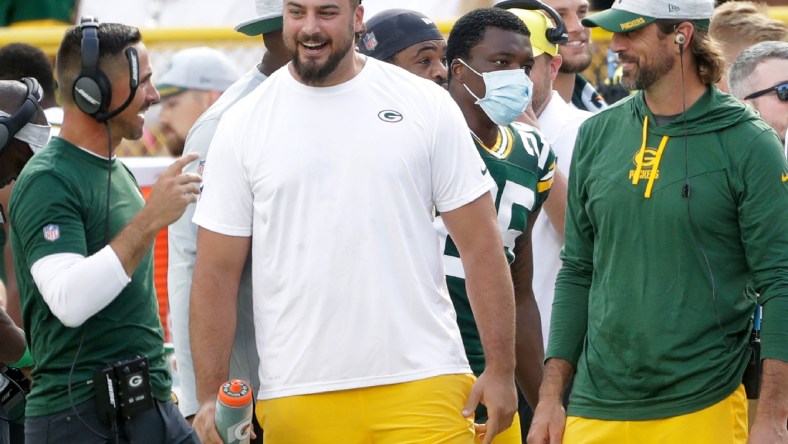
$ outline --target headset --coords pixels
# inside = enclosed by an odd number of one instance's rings
[[[685,36],[681,33],[677,33],[675,37],[674,41],[678,46],[679,44],[680,49],[683,49],[683,46],[686,40]]]
[[[15,134],[22,129],[41,108],[40,101],[43,97],[39,83],[35,78],[30,77],[26,77],[21,80],[26,86],[27,90],[26,98],[20,107],[10,116],[6,116],[0,117],[0,154],[12,143]]]
[[[87,16],[80,19],[80,27],[82,35],[81,44],[81,71],[73,83],[72,94],[75,103],[80,110],[89,115],[99,122],[105,122],[121,112],[130,104],[134,97],[139,83],[139,64],[136,48],[130,47],[124,51],[129,63],[129,95],[124,103],[113,111],[109,111],[109,106],[111,102],[111,82],[104,72],[99,68],[100,44],[98,34],[99,22],[95,17]]]
[[[555,22],[555,28],[548,28],[545,33],[548,41],[553,44],[562,44],[568,42],[568,33],[565,25],[559,14],[551,7],[538,0],[505,0],[494,5],[494,7],[504,9],[544,10]]]

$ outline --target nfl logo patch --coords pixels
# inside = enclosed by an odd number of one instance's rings
[[[197,172],[201,177],[203,174],[206,160],[201,160],[199,163]]]
[[[46,240],[50,241],[54,241],[60,238],[60,234],[59,225],[55,224],[49,224],[43,228],[43,233]]]
[[[363,41],[365,46],[368,51],[374,51],[377,46],[378,46],[378,42],[375,37],[374,32],[369,32],[363,37]]]

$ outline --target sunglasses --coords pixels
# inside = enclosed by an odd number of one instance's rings
[[[788,102],[788,82],[784,82],[780,84],[758,91],[751,93],[743,99],[746,100],[753,99],[767,94],[775,90],[780,101]]]

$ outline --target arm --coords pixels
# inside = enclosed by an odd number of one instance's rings
[[[466,277],[466,284],[471,306],[481,338],[487,366],[472,390],[463,412],[468,417],[473,411],[480,400],[486,405],[489,414],[485,444],[490,442],[493,437],[510,426],[516,409],[516,390],[514,386],[514,331],[515,327],[513,286],[500,235],[493,203],[489,192],[468,204],[454,210],[442,213],[443,220],[459,251]]]
[[[119,295],[144,255],[149,249],[156,234],[181,214],[189,202],[195,201],[199,190],[195,182],[199,181],[199,176],[179,174],[184,164],[195,160],[194,156],[184,156],[165,170],[153,188],[148,201],[138,215],[127,224],[108,246],[87,257],[71,253],[59,253],[46,256],[36,261],[31,268],[31,273],[43,298],[55,316],[67,327],[77,327],[108,305]],[[92,298],[83,298],[83,294],[91,294]]]
[[[752,143],[738,168],[744,197],[739,204],[739,221],[747,262],[752,269],[755,288],[759,294],[758,301],[763,307],[763,316],[761,334],[761,355],[763,366],[761,393],[749,440],[753,444],[784,442],[788,439],[786,424],[788,420],[788,390],[785,385],[788,380],[788,280],[788,233],[783,229],[762,229],[777,224],[781,227],[785,227],[786,217],[785,207],[788,203],[788,184],[779,179],[788,169],[780,142],[774,132],[762,132]]]
[[[188,204],[195,203],[200,192],[198,184],[202,179],[197,175],[188,173],[182,174],[183,167],[197,159],[198,154],[187,154],[177,160],[164,171],[152,188],[148,200],[143,208],[121,231],[109,244],[118,257],[127,275],[131,276],[148,250],[159,231],[178,219],[185,210]]]
[[[203,443],[221,443],[215,427],[214,417],[217,392],[219,388],[229,378],[229,364],[236,325],[238,287],[251,242],[251,238],[223,235],[200,227],[198,231],[197,244],[197,254],[191,293],[189,327],[196,381],[197,396],[200,406],[194,419],[194,427]]]
[[[14,267],[12,249],[10,238],[10,231],[11,225],[6,212],[6,222],[0,228],[5,230],[7,240],[3,250],[0,254],[4,254],[4,260],[5,272],[7,280],[5,283],[6,299],[6,310],[8,314],[17,325],[22,325],[22,317],[19,293]],[[14,186],[13,182],[0,190],[0,205],[4,211],[8,211],[10,196]]]
[[[786,383],[788,379],[788,362],[772,359],[764,359],[763,364],[763,369],[761,389],[755,420],[747,443],[755,444],[779,442],[788,439],[788,431],[786,427],[788,419],[788,387]]]
[[[9,362],[14,362],[20,359],[24,352],[26,342],[22,331],[15,325],[13,321],[4,310],[0,310],[0,362],[6,363]],[[4,287],[0,281],[0,290],[4,291]]]
[[[568,186],[566,177],[556,168],[550,193],[550,198],[544,202],[543,207],[551,223],[563,242],[564,238],[564,230],[567,196],[567,188]]]
[[[544,371],[544,375],[539,392],[539,403],[535,411],[531,427],[527,439],[528,444],[558,444],[562,442],[566,416],[562,403],[563,393],[574,373],[572,365],[568,362],[559,358],[547,359]]]
[[[533,267],[533,256],[531,238],[532,228],[540,212],[537,211],[529,215],[526,232],[517,238],[514,249],[515,260],[511,266],[511,272],[514,285],[516,326],[515,336],[516,380],[527,401],[531,408],[535,409],[538,399],[538,392],[542,377],[544,354],[540,315],[533,291],[532,285]],[[552,196],[547,202],[554,200]]]

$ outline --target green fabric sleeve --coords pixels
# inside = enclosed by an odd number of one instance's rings
[[[581,128],[571,162],[571,174],[568,181],[568,198],[565,223],[565,243],[561,255],[563,265],[557,277],[548,345],[545,360],[552,358],[560,358],[569,362],[575,367],[582,351],[587,329],[588,307],[588,300],[593,268],[593,229],[585,208],[586,193],[584,183],[587,173],[582,165],[583,151],[581,144],[583,133]]]
[[[743,243],[747,260],[752,268],[754,287],[760,295],[759,302],[763,307],[763,316],[761,336],[762,346],[761,359],[777,359],[788,362],[788,276],[788,228],[786,224],[788,208],[788,183],[782,177],[788,174],[788,167],[778,139],[772,131],[765,131],[753,141],[750,149],[746,151],[739,166],[739,175],[745,184],[739,208],[739,217]]]

